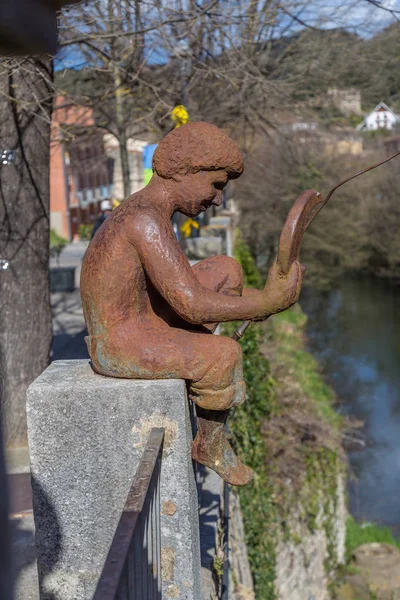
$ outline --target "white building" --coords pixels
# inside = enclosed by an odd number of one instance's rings
[[[145,186],[144,177],[143,154],[143,150],[150,142],[132,138],[129,138],[127,146],[130,171],[130,190],[131,194],[135,193]],[[116,137],[111,134],[105,134],[103,138],[106,155],[113,160],[113,170],[112,179],[113,183],[112,190],[112,199],[124,200],[123,181],[119,143]]]
[[[375,130],[382,129],[392,130],[396,124],[400,121],[399,117],[384,103],[380,102],[374,109],[374,110],[367,115],[362,122],[357,128],[357,130],[362,131],[371,131]]]

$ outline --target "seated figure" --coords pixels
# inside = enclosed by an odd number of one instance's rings
[[[232,339],[212,334],[218,323],[239,320],[261,321],[274,313],[284,310],[297,301],[302,279],[302,270],[299,262],[294,262],[288,274],[283,276],[276,264],[271,268],[264,290],[245,289],[242,268],[232,257],[216,256],[201,261],[191,267],[176,238],[171,222],[172,215],[177,211],[194,218],[212,205],[220,206],[222,199],[222,191],[228,180],[239,177],[243,169],[243,160],[237,145],[218,128],[208,123],[194,122],[173,130],[159,144],[153,158],[153,176],[148,186],[124,201],[103,224],[90,244],[84,257],[81,275],[81,292],[88,333],[86,340],[93,368],[97,373],[111,377],[146,379],[181,378],[187,381],[190,399],[195,403],[198,420],[198,431],[192,446],[192,458],[216,471],[223,479],[234,485],[244,485],[251,480],[253,473],[235,454],[225,436],[225,423],[230,409],[244,402],[246,393],[242,370],[242,355],[240,345]]]

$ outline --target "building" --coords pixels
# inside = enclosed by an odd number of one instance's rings
[[[147,141],[130,138],[127,144],[130,175],[130,192],[134,193],[143,188],[145,184],[144,175],[143,152],[148,143]],[[113,163],[112,192],[112,198],[120,201],[124,200],[123,180],[119,147],[119,143],[116,137],[111,134],[106,134],[103,139],[105,152],[107,156]]]
[[[364,118],[361,124],[357,128],[358,131],[372,131],[381,129],[392,130],[399,122],[399,118],[385,103],[381,102]]]
[[[362,114],[361,103],[361,92],[354,88],[339,89],[337,88],[332,88],[327,91],[326,98],[326,102],[328,106],[333,106],[339,110],[347,117],[353,115],[358,115]]]
[[[78,238],[81,225],[91,225],[100,211],[99,206],[101,200],[110,198],[112,191],[113,166],[104,149],[103,132],[95,127],[92,110],[69,102],[66,97],[57,97],[52,120],[52,134],[50,158],[50,227],[63,237],[69,240]]]
[[[69,240],[78,239],[84,227],[92,225],[100,212],[100,204],[103,199],[124,200],[119,144],[115,137],[95,127],[92,109],[73,104],[64,97],[57,97],[52,122],[52,138],[50,160],[50,227],[63,237]],[[128,146],[131,186],[131,194],[144,187],[143,149],[147,142],[129,139]]]

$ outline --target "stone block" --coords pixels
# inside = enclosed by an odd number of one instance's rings
[[[212,256],[222,254],[223,247],[222,246],[222,238],[217,236],[204,236],[206,237],[190,238],[186,239],[187,249],[187,254],[190,259],[199,260]]]
[[[163,571],[163,599],[199,600],[201,596],[199,534],[197,494],[190,452],[192,436],[185,382],[181,380],[156,380],[150,381],[106,378],[94,373],[87,360],[54,361],[29,388],[27,400],[28,432],[31,466],[41,600],[88,600],[92,597],[129,489],[152,426],[166,428],[161,473],[161,548],[165,565]]]

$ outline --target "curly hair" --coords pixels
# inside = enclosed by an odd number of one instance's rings
[[[220,169],[227,171],[229,178],[233,179],[239,177],[243,170],[243,159],[237,144],[217,127],[209,123],[203,122],[192,122],[172,130],[159,144],[153,156],[153,169],[161,178],[168,179],[177,174],[183,175],[190,173],[195,173],[202,170],[211,171]]]

